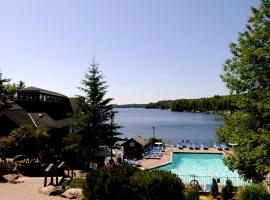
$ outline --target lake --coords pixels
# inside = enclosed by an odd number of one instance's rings
[[[153,109],[131,108],[117,108],[116,111],[118,111],[115,117],[115,123],[116,123],[123,127],[118,131],[124,134],[122,137],[130,137],[136,134],[138,134],[145,138],[153,137],[153,131],[156,138],[162,138],[166,142],[171,144],[175,144],[183,140],[187,140],[195,142],[205,142],[209,144],[209,145],[213,144],[216,138],[215,135],[216,128],[224,124],[223,119],[220,115],[204,113],[178,112],[172,112],[168,110]]]

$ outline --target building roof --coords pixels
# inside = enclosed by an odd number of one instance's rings
[[[49,94],[53,95],[67,98],[68,97],[59,93],[43,89],[31,86],[29,87],[27,87],[20,90],[17,92],[37,92]]]
[[[70,103],[72,110],[74,116],[80,116],[81,112],[81,108],[79,104],[78,103],[78,98],[69,98]]]
[[[51,116],[46,113],[29,113],[29,114],[33,120],[36,126],[43,126],[49,128],[60,128],[68,126],[74,123],[78,122],[79,118],[77,117],[70,117],[58,120],[54,120]]]
[[[135,141],[139,143],[143,146],[145,146],[147,143],[148,142],[147,139],[143,139],[140,135],[136,135],[132,137]]]
[[[139,135],[134,135],[134,136],[130,138],[126,141],[121,144],[122,145],[129,141],[129,140],[133,140],[142,145],[143,146],[145,146],[148,142],[148,140],[143,138]]]
[[[24,124],[28,124],[33,125],[33,121],[32,121],[30,116],[28,114],[23,108],[16,104],[14,104],[9,108],[5,109],[0,112],[0,115],[5,115],[10,119],[16,124],[19,126],[20,126]]]

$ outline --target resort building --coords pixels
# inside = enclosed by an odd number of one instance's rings
[[[36,127],[42,126],[47,128],[51,130],[57,130],[62,129],[64,132],[68,132],[72,131],[71,125],[77,121],[81,111],[79,107],[76,103],[76,99],[69,99],[68,97],[58,93],[34,87],[27,87],[17,92],[17,96],[16,101],[10,102],[9,106],[4,107],[0,111],[0,137],[7,135],[14,129],[26,124]]]

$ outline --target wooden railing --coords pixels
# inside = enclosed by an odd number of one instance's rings
[[[75,175],[72,168],[68,166],[65,162],[62,162],[58,165],[52,163],[45,169],[44,180],[44,187],[46,187],[48,185],[59,185],[64,179],[69,178],[70,182],[72,180]],[[47,185],[48,181],[47,180],[49,176],[50,178],[50,183],[48,184]],[[59,182],[59,177],[62,177],[60,181]],[[67,170],[67,174],[65,173]]]

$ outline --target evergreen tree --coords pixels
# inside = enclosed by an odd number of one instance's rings
[[[11,80],[10,79],[4,78],[2,78],[2,76],[3,75],[0,70],[0,109],[6,106],[6,97],[5,99],[6,95],[6,90],[5,83],[7,83]]]
[[[86,156],[85,158],[87,162],[88,161],[93,159],[96,151],[100,145],[104,145],[113,148],[114,144],[120,139],[117,137],[120,133],[116,131],[119,127],[113,122],[113,118],[115,113],[113,110],[113,106],[110,102],[113,100],[110,98],[105,98],[107,86],[98,68],[98,64],[93,60],[92,64],[90,64],[90,68],[88,69],[88,73],[85,74],[85,78],[82,82],[83,87],[79,88],[84,92],[85,96],[79,96],[78,102],[81,107],[83,113],[81,117],[80,121],[76,126],[76,132],[68,137],[67,140],[69,143],[68,149],[76,149],[85,152]]]
[[[223,80],[232,93],[240,94],[237,99],[237,110],[231,115],[226,118],[225,125],[219,129],[217,134],[219,139],[238,144],[234,149],[233,154],[224,161],[232,170],[236,170],[247,179],[253,179],[253,181],[261,181],[265,175],[270,171],[270,108],[270,0],[262,0],[258,9],[252,7],[251,10],[253,14],[249,19],[244,32],[239,34],[237,43],[232,43],[230,46],[232,57],[225,62],[224,67],[224,72],[221,76]]]

